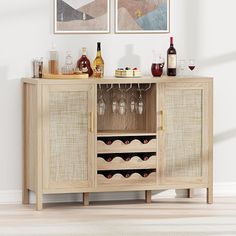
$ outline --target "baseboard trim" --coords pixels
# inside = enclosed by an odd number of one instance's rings
[[[125,200],[144,199],[144,192],[124,192],[92,193],[89,200],[93,201],[98,201],[121,200]],[[218,183],[214,184],[214,197],[236,197],[236,182],[229,183]],[[44,203],[49,203],[56,202],[54,203],[63,202],[78,202],[82,201],[82,194],[57,194],[55,195],[45,195],[43,199]],[[22,199],[22,190],[7,190],[5,191],[0,191],[0,204],[17,204],[21,203]],[[166,191],[153,191],[153,199],[163,198],[186,197],[187,195],[186,190],[168,190]],[[200,197],[205,195],[206,191],[202,189],[197,189],[195,192],[195,196]],[[35,197],[34,193],[30,193],[30,202],[35,204]]]

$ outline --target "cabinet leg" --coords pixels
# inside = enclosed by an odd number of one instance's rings
[[[207,187],[207,203],[209,204],[213,204],[213,187],[209,187],[208,189]]]
[[[83,193],[83,205],[85,206],[89,206],[89,193]]]
[[[36,192],[36,209],[37,211],[41,211],[43,208],[43,198],[42,194],[37,194]]]
[[[147,190],[146,192],[145,190],[145,202],[149,204],[153,201],[151,199],[152,195],[152,191],[151,190]]]
[[[194,196],[194,189],[188,189],[188,198],[193,198]]]
[[[22,204],[27,205],[29,204],[29,190],[28,189],[24,187],[23,191],[22,192]]]

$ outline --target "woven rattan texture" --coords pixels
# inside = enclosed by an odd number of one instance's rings
[[[88,147],[88,96],[86,92],[51,92],[49,96],[50,133],[50,181],[54,182],[65,181],[82,181],[88,179],[88,161],[87,157]]]
[[[165,177],[200,177],[202,173],[202,168],[201,170],[202,162],[201,156],[202,146],[202,90],[168,89],[165,92],[165,102],[164,106],[167,114],[165,120],[166,131],[165,142]]]

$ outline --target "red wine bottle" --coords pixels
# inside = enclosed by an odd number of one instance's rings
[[[128,143],[129,145],[131,140],[130,139],[126,137],[127,138],[122,138],[122,142],[127,145]]]
[[[108,158],[103,158],[108,162],[112,162],[113,161],[113,157],[106,157]]]
[[[145,170],[141,171],[138,173],[143,177],[145,178],[149,176],[150,172],[151,171]]]
[[[104,171],[105,172],[101,171],[97,173],[104,176],[104,177],[108,179],[112,179],[112,178],[116,173],[113,171],[108,171],[110,172]]]
[[[108,145],[112,145],[113,142],[111,140],[107,140],[106,143]]]
[[[143,156],[145,157],[141,157],[143,161],[148,161],[150,157],[148,156]]]
[[[131,157],[130,156],[126,156],[122,158],[123,160],[127,162],[131,160]]]
[[[122,175],[126,178],[132,177],[131,176],[133,173],[133,171],[122,171]]]
[[[124,139],[124,144],[128,145],[129,143],[130,145],[130,141],[126,139],[125,141]]]
[[[149,140],[147,139],[143,139],[143,144],[148,144],[149,142]]]
[[[173,37],[171,37],[170,40],[170,46],[167,52],[167,75],[170,76],[176,76],[177,66],[177,55],[175,47],[174,49]]]

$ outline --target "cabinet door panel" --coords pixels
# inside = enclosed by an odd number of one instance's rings
[[[204,84],[195,83],[179,84],[171,83],[163,85],[161,89],[160,105],[162,112],[160,113],[165,115],[161,119],[164,124],[164,128],[160,135],[161,165],[161,182],[166,184],[169,183],[203,183],[207,182],[207,169],[208,151],[207,127],[208,105],[207,101],[208,87]]]
[[[44,127],[46,135],[44,138],[44,188],[47,189],[67,188],[92,187],[93,174],[92,173],[94,145],[93,135],[90,131],[90,113],[93,112],[93,104],[92,99],[94,90],[91,86],[81,85],[76,87],[68,86],[49,86],[44,89]]]

